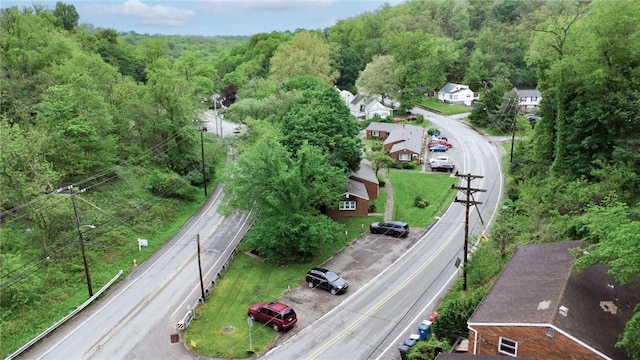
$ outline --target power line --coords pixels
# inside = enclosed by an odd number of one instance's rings
[[[466,194],[466,199],[461,199],[455,198],[453,202],[463,203],[466,209],[465,214],[465,226],[463,270],[463,291],[467,291],[467,272],[468,250],[469,224],[469,210],[471,206],[476,206],[483,203],[472,199],[473,193],[478,192],[486,192],[486,189],[471,188],[471,180],[481,178],[485,176],[467,174],[465,175],[456,173],[455,176],[460,178],[464,178],[467,182],[466,187],[452,185],[452,189],[456,189],[462,191]]]

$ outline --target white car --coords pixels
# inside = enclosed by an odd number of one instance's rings
[[[448,156],[436,156],[438,157],[430,158],[429,161],[430,165],[431,163],[444,161],[445,162],[450,162],[450,160]]]

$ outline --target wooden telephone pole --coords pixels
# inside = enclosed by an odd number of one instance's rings
[[[483,189],[471,188],[471,182],[473,179],[484,178],[480,175],[462,174],[455,173],[455,177],[464,178],[467,182],[465,187],[452,185],[452,189],[456,189],[462,191],[466,194],[466,199],[461,199],[455,198],[453,202],[462,203],[466,206],[465,219],[464,251],[463,268],[463,291],[467,291],[467,268],[468,248],[469,226],[469,210],[471,206],[475,206],[483,203],[473,200],[473,193],[478,192],[487,192]]]

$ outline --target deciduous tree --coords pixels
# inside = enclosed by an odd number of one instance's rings
[[[294,36],[289,43],[280,45],[271,58],[270,75],[275,81],[283,81],[299,75],[309,75],[319,77],[326,85],[333,85],[339,74],[332,66],[328,44],[327,44],[318,36],[310,32],[305,31],[301,31]]]

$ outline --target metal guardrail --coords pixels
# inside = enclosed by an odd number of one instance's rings
[[[236,247],[229,255],[226,259],[219,271],[215,274],[207,287],[205,291],[205,296],[208,296],[215,285],[217,280],[222,277],[222,273],[226,271],[237,253],[237,244]],[[177,330],[186,330],[190,323],[193,318],[193,310],[199,305],[203,303],[206,299],[201,297],[188,308],[189,309],[180,321],[176,325]],[[239,243],[242,242],[242,238]]]
[[[89,305],[105,291],[123,274],[123,270],[120,270],[115,276],[96,293],[82,304],[70,313],[34,338],[11,354],[9,354],[5,360],[9,360],[13,359],[32,346],[53,331],[84,309]]]
[[[238,242],[235,247],[231,252],[224,262],[220,269],[218,270],[210,281],[205,291],[205,296],[208,296],[210,293],[212,288],[215,287],[217,280],[222,277],[222,273],[226,271],[235,257],[237,253],[237,248],[240,243],[244,240],[244,235]],[[203,303],[207,299],[200,297],[194,304],[189,307],[187,312],[180,321],[177,322],[176,327],[179,330],[186,330],[188,327],[193,317],[193,310],[199,305]],[[254,226],[256,222],[255,217],[249,226],[249,228]],[[251,211],[249,215],[250,218]]]

